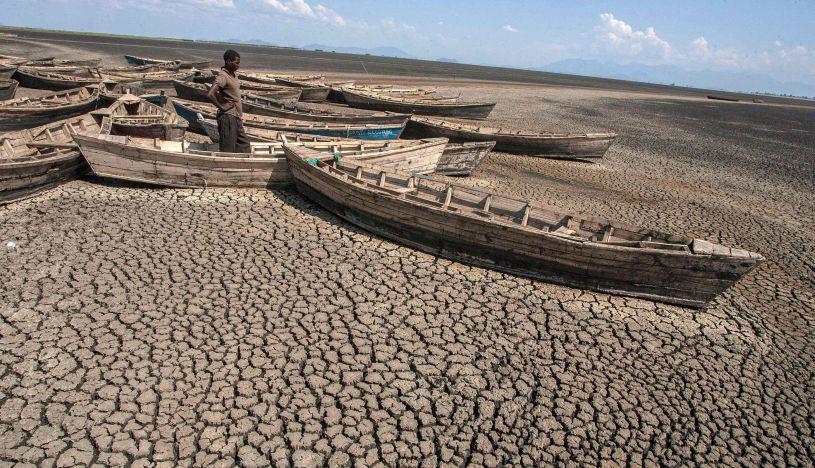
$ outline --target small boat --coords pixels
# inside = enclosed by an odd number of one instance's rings
[[[451,176],[469,176],[493,148],[496,142],[484,142],[448,143],[443,154],[438,163],[435,173],[437,174]]]
[[[433,173],[451,176],[468,176],[492,149],[494,142],[471,142],[461,144],[447,143]],[[249,142],[338,142],[362,144],[366,141],[309,134],[270,130],[246,126],[245,131]],[[215,144],[220,140],[217,121],[212,119],[206,118],[199,114],[197,122]],[[407,145],[416,140],[397,140],[397,142]]]
[[[0,205],[29,197],[42,191],[78,177],[86,173],[89,169],[74,141],[72,135],[82,131],[99,131],[98,126],[89,114],[47,124],[37,128],[16,131],[0,135]]]
[[[18,65],[9,64],[9,63],[0,62],[0,79],[10,79],[16,72]]]
[[[187,100],[203,102],[209,102],[207,94],[211,85],[195,83],[190,81],[185,81],[173,80],[173,86],[178,97]],[[300,89],[295,89],[275,86],[276,90],[270,87],[265,87],[266,91],[252,91],[252,95],[262,99],[273,99],[277,101],[285,101],[296,102],[300,95]],[[246,93],[242,93],[242,96],[250,96]],[[259,87],[265,85],[258,85]]]
[[[53,67],[57,68],[66,67],[93,68],[99,67],[101,63],[101,58],[91,59],[79,59],[75,60],[69,59],[64,59],[47,58],[43,59],[27,61],[24,65],[34,67]]]
[[[90,113],[102,129],[103,133],[114,135],[122,135],[176,141],[182,140],[187,128],[187,122],[175,114],[163,108],[150,103],[131,94],[125,94],[108,108],[96,110]]]
[[[346,102],[350,107],[425,115],[456,117],[475,119],[484,119],[490,114],[496,103],[480,102],[469,102],[448,98],[430,98],[400,97],[383,94],[357,90],[350,88],[343,88],[343,94]]]
[[[96,108],[98,104],[99,93],[98,89],[91,90],[84,88],[75,89],[51,93],[36,97],[18,98],[0,102],[0,131],[8,131],[35,127],[58,120],[64,119],[86,113]]]
[[[707,98],[711,100],[715,100],[731,102],[738,102],[741,101],[737,98],[730,97],[726,96],[716,95],[707,95]]]
[[[199,61],[178,61],[180,69],[204,69],[208,68],[211,64],[211,60],[201,60]]]
[[[86,86],[95,85],[99,84],[102,78],[98,77],[82,77],[44,72],[34,70],[23,67],[19,67],[14,77],[23,87],[56,91],[61,90],[68,90]],[[106,79],[105,84],[109,87],[116,83]]]
[[[547,157],[571,159],[578,158],[602,158],[617,136],[614,132],[577,134],[563,133],[552,133],[485,127],[420,116],[412,116],[404,134],[410,137],[444,137],[456,142],[481,141],[496,141],[495,150],[519,154],[542,155]]]
[[[300,89],[301,92],[299,100],[303,102],[322,102],[326,100],[331,89],[330,87],[318,81],[302,81],[277,77],[276,82],[283,86]]]
[[[0,101],[5,100],[14,99],[16,91],[18,86],[18,82],[14,80],[4,79],[0,79]]]
[[[242,82],[245,81],[269,84],[278,84],[277,78],[281,78],[299,81],[318,81],[323,79],[324,75],[310,75],[286,76],[264,73],[245,72],[242,71],[238,72],[238,77]],[[218,71],[213,70],[213,73],[217,75]]]
[[[320,135],[328,137],[367,140],[384,140],[397,139],[404,128],[403,124],[344,124],[296,120],[244,113],[242,120],[244,126],[247,131],[251,128],[258,131],[288,132]],[[175,99],[173,103],[177,114],[187,120],[194,129],[198,130],[196,124],[201,117],[216,120],[217,110],[213,105]]]
[[[30,66],[26,65],[25,68],[28,71],[33,71],[41,73],[45,73],[76,76],[81,77],[94,77],[98,79],[99,75],[99,71],[97,68],[76,66],[55,66],[51,67],[37,66]]]
[[[123,73],[127,74],[132,73],[146,73],[164,71],[177,72],[179,69],[179,63],[170,61],[172,62],[167,62],[137,66],[109,67],[100,68],[100,72],[105,73]]]
[[[178,61],[172,60],[168,60],[149,58],[130,55],[125,54],[124,57],[127,62],[132,65],[141,66],[148,65],[165,64],[169,62],[172,63],[179,63]]]
[[[283,143],[252,143],[251,153],[219,153],[215,144],[194,143],[182,140],[178,142],[122,136],[107,135],[99,132],[85,132],[74,135],[75,140],[96,176],[176,187],[281,187],[291,184],[291,177],[283,150]],[[433,172],[447,139],[427,139],[418,144],[391,141],[367,142],[362,145],[333,142],[303,143],[319,150],[320,154],[332,154],[342,158],[354,158],[371,163],[423,173]]]
[[[129,86],[125,87],[118,85],[112,92],[104,88],[100,94],[100,107],[107,107],[115,103],[118,99],[127,94],[133,94],[146,101],[157,106],[164,108],[168,101],[168,97],[163,90],[156,93],[148,93],[142,88]]]
[[[285,145],[284,150],[298,190],[304,195],[345,220],[371,232],[408,246],[460,262],[578,288],[636,297],[697,308],[703,307],[763,261],[759,254],[691,238],[569,213],[431,178],[384,170],[342,157],[338,162],[302,145]]]
[[[195,76],[195,72],[186,71],[180,72],[162,71],[156,72],[134,73],[116,72],[118,73],[106,73],[101,76],[119,83],[138,83],[143,88],[161,88],[172,87],[174,80],[186,80],[191,79]]]
[[[287,105],[264,97],[251,95],[242,95],[242,107],[244,112],[275,117],[286,118],[294,120],[355,124],[365,123],[376,124],[390,124],[395,123],[400,125],[409,118],[409,114],[403,114],[387,112],[345,113],[336,111],[316,110],[296,105]]]

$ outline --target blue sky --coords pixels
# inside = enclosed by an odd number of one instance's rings
[[[419,58],[452,58],[462,62],[532,68],[567,59],[577,58],[624,63],[630,62],[742,73],[758,73],[779,80],[815,84],[815,1],[688,0],[680,2],[638,1],[549,1],[313,0],[0,0],[1,23],[9,25],[199,39],[259,39],[282,45],[321,44],[362,47],[395,46]]]

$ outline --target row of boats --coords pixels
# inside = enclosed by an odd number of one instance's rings
[[[0,162],[0,204],[18,200],[91,171],[95,176],[173,187],[242,187],[275,188],[293,185],[306,196],[347,221],[408,246],[467,263],[581,288],[639,297],[700,308],[762,261],[761,255],[695,239],[556,210],[498,194],[480,191],[435,175],[467,176],[493,149],[535,155],[602,157],[615,135],[605,133],[573,135],[493,128],[433,115],[416,115],[429,100],[452,109],[458,98],[436,98],[433,90],[325,82],[322,76],[275,77],[267,74],[241,73],[243,81],[264,86],[243,94],[245,132],[251,141],[251,153],[220,153],[215,107],[203,101],[214,74],[194,71],[192,78],[170,80],[179,98],[172,98],[172,111],[165,106],[166,94],[130,94],[121,86],[98,83],[36,97],[0,100]],[[318,110],[293,99],[283,102],[273,86],[302,90],[321,89],[306,99],[342,97],[349,106],[358,95],[369,95],[377,100],[399,102],[413,109],[365,104],[353,111],[345,107]],[[173,66],[182,62],[140,58],[135,67]],[[210,143],[190,141],[187,131],[209,136]],[[469,112],[469,102],[453,112]],[[177,73],[173,69],[143,73]]]

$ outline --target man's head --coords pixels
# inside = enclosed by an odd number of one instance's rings
[[[234,50],[230,49],[225,52],[223,56],[224,60],[224,67],[229,70],[233,72],[237,71],[240,66],[240,54]]]

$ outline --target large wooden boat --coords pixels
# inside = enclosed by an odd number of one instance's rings
[[[403,129],[403,124],[350,124],[304,121],[244,113],[242,120],[245,129],[249,129],[290,132],[320,135],[331,137],[367,140],[379,140],[398,139]],[[196,124],[201,116],[210,119],[215,119],[217,115],[217,109],[212,105],[178,99],[174,99],[173,103],[177,114],[185,119],[198,131]]]
[[[401,97],[349,88],[343,88],[343,94],[346,102],[350,107],[425,115],[457,117],[473,119],[484,119],[490,114],[496,103],[478,102],[469,102],[447,98],[431,98]]]
[[[97,132],[83,132],[73,137],[95,174],[99,176],[168,186],[189,187],[281,187],[291,183],[291,177],[283,150],[283,143],[252,143],[251,153],[219,153],[216,145],[183,141],[178,142],[109,135]],[[373,164],[422,173],[433,172],[446,143],[447,139],[428,139],[419,144],[391,141],[357,143],[331,142],[307,143],[321,154],[330,154],[342,158],[353,158]]]
[[[101,75],[110,80],[125,84],[138,84],[144,88],[163,88],[172,87],[175,80],[186,80],[191,79],[195,76],[195,72],[187,71],[176,72],[168,71],[159,71],[155,72],[135,73],[118,72],[116,73],[105,73]]]
[[[296,105],[288,105],[263,97],[245,94],[242,98],[242,105],[244,112],[267,116],[309,121],[354,124],[368,123],[373,124],[399,124],[406,123],[410,115],[388,112],[349,113],[309,109],[305,107]]]
[[[92,91],[85,88],[78,88],[71,90],[51,93],[36,97],[18,98],[6,101],[0,101],[0,131],[8,131],[35,127],[55,121],[83,114],[97,108],[99,93],[98,88]]]
[[[74,89],[80,87],[89,86],[98,84],[103,80],[99,77],[83,77],[38,71],[24,67],[17,68],[14,77],[23,87],[56,91]],[[116,84],[110,80],[105,80],[107,87]]]
[[[99,128],[89,114],[52,123],[36,128],[17,131],[0,135],[0,205],[25,198],[80,176],[89,171],[85,161],[73,140],[72,134],[82,131],[98,131]]]
[[[252,72],[239,71],[238,76],[241,81],[245,81],[269,84],[278,84],[277,78],[280,78],[301,81],[318,81],[323,79],[324,75],[288,75],[286,76],[273,74]],[[217,76],[218,71],[212,70]]]
[[[0,79],[0,100],[8,100],[14,98],[18,86],[18,82],[14,80],[4,79]]]
[[[32,66],[25,65],[25,69],[30,72],[33,71],[41,73],[52,74],[66,75],[89,78],[91,77],[95,78],[99,77],[99,72],[97,68],[76,66],[56,66],[52,67]]]
[[[48,67],[59,68],[64,67],[97,68],[101,63],[101,58],[89,59],[57,59],[52,57],[48,58],[34,60],[30,60],[25,63],[26,66],[37,67]]]
[[[388,173],[379,168],[364,167],[349,158],[336,163],[304,146],[286,145],[284,149],[298,190],[333,213],[362,228],[405,245],[458,261],[569,286],[693,307],[703,307],[765,259],[759,254],[695,239],[558,211],[500,195],[482,192],[468,187],[402,173]]]
[[[492,149],[494,142],[472,142],[468,143],[447,143],[437,163],[434,173],[451,176],[468,176]],[[353,143],[359,145],[366,145],[365,141],[352,139],[331,137],[309,134],[270,130],[246,126],[245,131],[250,142],[281,142],[285,143],[312,142],[336,142]],[[199,115],[197,122],[204,130],[211,140],[216,143],[220,141],[217,121]],[[410,146],[410,142],[416,142],[416,140],[397,140],[398,144]]]
[[[171,61],[160,63],[137,66],[107,67],[100,68],[100,72],[105,73],[145,73],[162,71],[177,72],[179,69],[179,63]]]
[[[322,102],[326,100],[331,89],[330,87],[319,81],[300,81],[300,80],[277,77],[276,82],[283,86],[301,89],[300,99],[299,100],[303,102]]]
[[[101,127],[103,133],[176,141],[182,140],[187,128],[187,122],[172,112],[130,94],[125,94],[109,107],[91,112],[96,121]]]
[[[602,158],[617,136],[612,132],[573,134],[575,133],[552,133],[485,127],[420,116],[412,116],[404,134],[410,137],[444,137],[456,142],[481,141],[496,141],[495,150],[507,152],[568,159],[577,158]]]
[[[129,55],[125,54],[124,57],[127,62],[132,65],[141,66],[148,65],[165,64],[169,62],[172,63],[179,63],[178,61],[172,60],[167,60],[151,58]]]
[[[100,101],[99,107],[107,107],[113,104],[120,98],[127,94],[133,94],[146,101],[157,106],[164,108],[168,101],[168,97],[163,90],[156,92],[149,92],[145,89],[139,86],[132,84],[116,85],[113,90],[108,90],[103,87],[99,97]]]
[[[202,102],[209,102],[207,94],[211,85],[207,84],[196,83],[189,81],[185,81],[173,80],[173,86],[177,95],[181,98],[186,100]],[[274,87],[279,89],[273,89],[267,86],[266,91],[259,91],[263,94],[255,94],[254,90],[251,95],[263,99],[273,99],[277,101],[290,102],[297,102],[301,91],[290,88]],[[242,96],[248,96],[248,93],[242,93]]]

